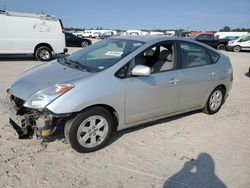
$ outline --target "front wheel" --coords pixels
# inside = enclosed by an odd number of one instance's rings
[[[240,46],[234,46],[233,49],[234,52],[240,52],[241,48]]]
[[[207,103],[203,111],[208,114],[213,114],[217,113],[220,109],[224,101],[225,90],[221,87],[217,87],[211,94],[208,99]]]
[[[92,108],[88,110],[78,114],[75,118],[66,122],[64,131],[66,140],[72,147],[72,148],[81,153],[93,152],[104,147],[110,138],[112,134],[113,130],[113,118],[109,111],[104,108],[100,107],[95,107],[97,108]]]
[[[52,52],[51,51],[48,47],[42,46],[43,47],[39,47],[36,51],[35,54],[36,58],[40,61],[47,61],[51,60],[52,56]]]

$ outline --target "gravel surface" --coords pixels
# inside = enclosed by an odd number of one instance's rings
[[[231,58],[234,70],[234,83],[229,97],[219,113],[212,115],[207,115],[200,112],[194,112],[166,119],[116,133],[107,147],[94,153],[86,154],[80,154],[74,151],[64,140],[59,138],[48,143],[35,138],[28,140],[18,140],[15,131],[8,125],[8,116],[5,101],[6,90],[15,79],[25,70],[39,64],[33,57],[26,56],[8,57],[0,57],[0,187],[36,188],[49,187],[116,187],[120,188],[125,187],[131,188],[140,187],[161,187],[170,188],[174,187],[221,188],[225,187],[236,188],[246,188],[250,186],[250,79],[246,74],[250,65],[250,53],[245,52],[237,53],[224,52]],[[78,50],[71,48],[70,52]]]

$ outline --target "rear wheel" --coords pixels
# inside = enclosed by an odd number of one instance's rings
[[[109,111],[104,108],[100,107],[95,107],[83,112],[78,114],[75,118],[66,122],[64,131],[66,140],[72,147],[74,149],[79,152],[83,153],[92,152],[102,148],[107,143],[111,136],[113,131],[113,118]]]
[[[234,46],[233,49],[234,52],[240,52],[241,48],[240,46]]]
[[[208,99],[207,103],[203,111],[208,114],[213,114],[217,113],[220,109],[224,101],[225,90],[221,87],[217,87],[211,94]]]
[[[219,44],[217,47],[218,50],[225,50],[225,45],[223,44]]]
[[[48,47],[42,46],[43,47],[39,47],[36,51],[35,54],[36,58],[40,61],[47,61],[51,60],[52,56],[52,52]]]
[[[81,47],[85,48],[86,47],[89,45],[87,41],[83,41],[81,45]]]

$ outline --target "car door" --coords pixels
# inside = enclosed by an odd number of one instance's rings
[[[180,72],[173,67],[168,69],[152,72],[150,76],[134,76],[130,75],[127,79],[126,88],[125,113],[126,124],[130,124],[149,119],[161,116],[176,111],[178,106],[178,82],[180,78]],[[137,65],[145,65],[153,67],[154,63],[158,63],[157,54],[158,53],[158,57],[161,52],[160,50],[164,49],[164,47],[159,47],[156,53],[156,47],[153,47],[145,52],[139,55],[132,60],[130,70]],[[173,65],[176,63],[175,58],[172,58]],[[173,53],[171,57],[176,57]],[[142,58],[146,58],[146,60]]]
[[[240,44],[242,50],[250,50],[250,36],[247,36],[243,37],[243,38],[239,40]]]
[[[71,45],[75,47],[79,47],[81,43],[81,40],[77,37],[73,35],[71,35]]]
[[[180,70],[181,78],[179,84],[180,90],[179,109],[180,111],[193,108],[201,107],[209,93],[216,86],[217,80],[217,71],[218,67],[208,53],[208,51],[202,46],[193,43],[187,42],[179,42],[179,54]]]

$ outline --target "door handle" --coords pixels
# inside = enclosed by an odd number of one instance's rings
[[[168,82],[171,84],[178,84],[176,83],[180,81],[179,80],[175,78],[173,78]]]
[[[212,72],[208,74],[208,76],[214,78],[217,74],[218,73]]]

